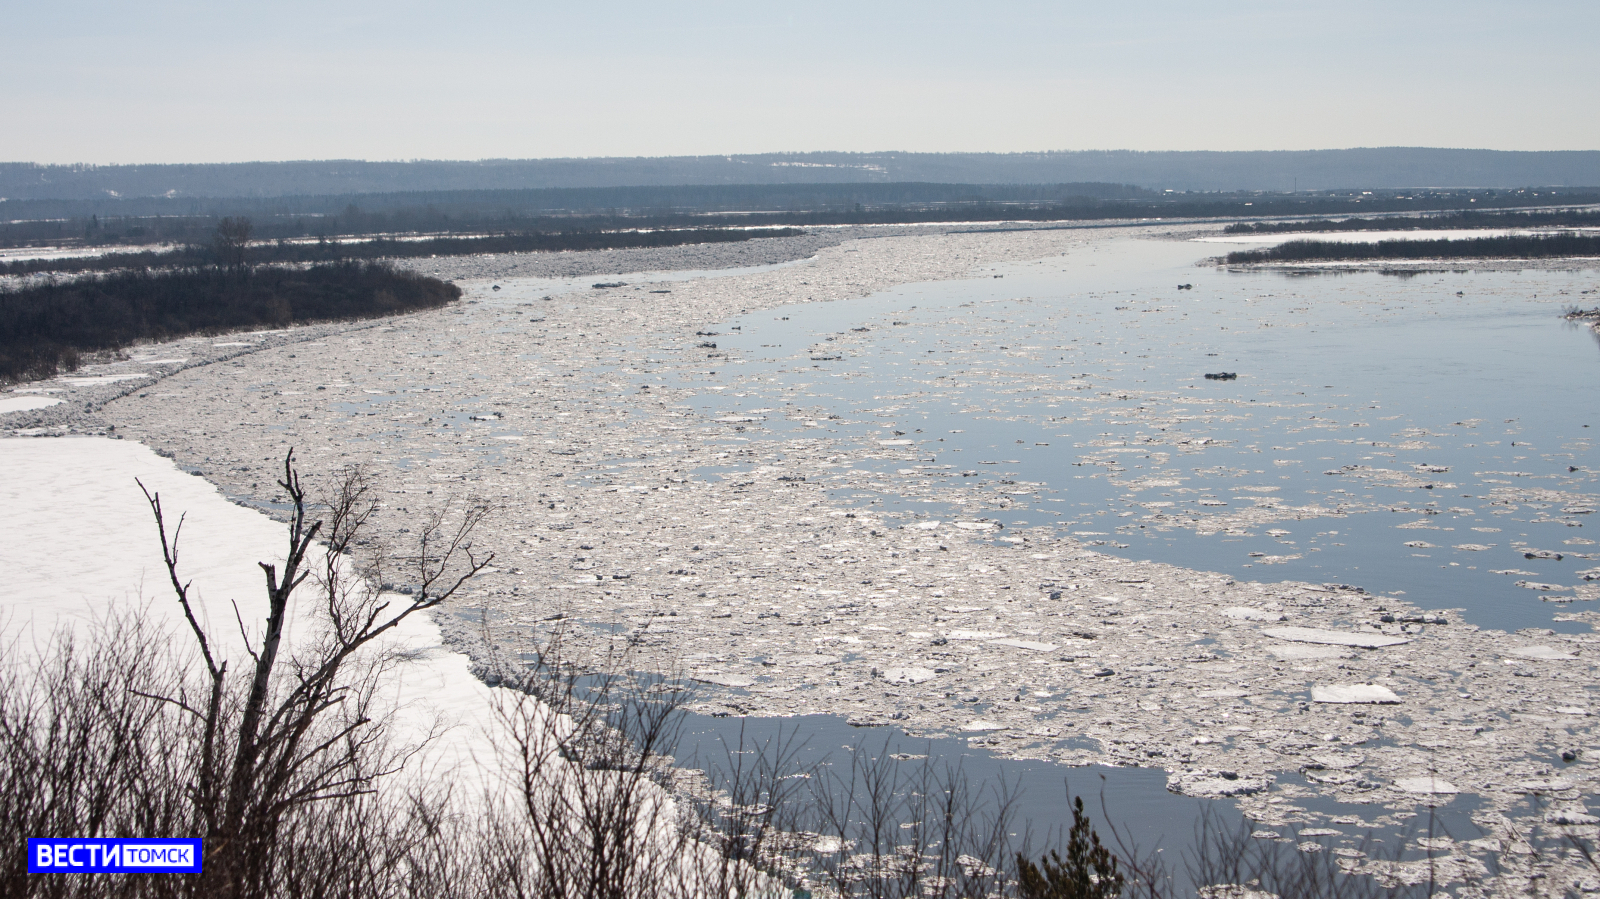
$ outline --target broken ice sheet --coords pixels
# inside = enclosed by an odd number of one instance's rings
[[[691,674],[691,680],[707,684],[732,688],[747,688],[753,686],[753,682],[750,678],[706,673]]]
[[[1540,645],[1536,646],[1517,648],[1505,650],[1507,654],[1527,659],[1545,661],[1577,661],[1578,656],[1552,647]]]
[[[1311,688],[1310,695],[1313,702],[1336,704],[1393,704],[1401,702],[1400,697],[1387,687],[1375,684],[1350,684],[1348,685],[1318,685]]]
[[[1353,657],[1354,653],[1349,649],[1338,646],[1295,643],[1288,643],[1269,646],[1268,651],[1281,660],[1288,661],[1341,659]]]
[[[1286,620],[1287,616],[1283,613],[1260,609],[1236,606],[1223,609],[1219,612],[1222,616],[1241,621],[1263,621],[1272,622]]]
[[[1340,753],[1336,754],[1317,754],[1310,757],[1313,764],[1321,768],[1338,770],[1357,767],[1365,760],[1363,755],[1356,753]]]
[[[1336,645],[1366,648],[1379,648],[1405,644],[1410,642],[1409,638],[1393,637],[1380,634],[1355,633],[1316,628],[1296,627],[1266,628],[1261,633],[1283,640],[1315,644]]]
[[[1296,519],[1302,570],[1344,551],[1363,571],[1318,575],[1387,592],[1402,586],[1368,573],[1368,552],[1407,554],[1388,524],[1418,518],[1441,543],[1504,531],[1544,546],[1511,509],[1485,496],[1481,514],[1422,507],[1441,491],[1375,472],[1342,474],[1311,501],[1289,497],[1356,451],[1391,471],[1434,462],[1469,471],[1471,453],[1436,436],[1354,432],[1350,442],[1289,438],[1278,467],[1255,455],[1263,415],[1303,416],[1358,399],[1210,396],[1191,402],[1162,358],[1057,384],[993,346],[929,357],[966,358],[904,391],[876,377],[910,356],[885,357],[878,371],[794,373],[672,355],[689,335],[759,307],[828,299],[820,314],[849,317],[856,294],[910,278],[960,278],[953,252],[918,253],[926,245],[982,255],[1066,250],[1098,237],[1032,231],[1025,234],[877,238],[819,256],[802,270],[688,283],[647,305],[607,297],[617,308],[551,307],[538,332],[500,335],[473,324],[473,309],[397,320],[395,334],[373,334],[358,352],[292,360],[265,352],[172,377],[162,388],[188,392],[180,403],[131,396],[113,404],[118,429],[174,452],[243,496],[288,443],[332,447],[319,462],[362,461],[388,473],[398,525],[428,494],[483,493],[507,511],[480,539],[519,569],[486,574],[474,599],[502,641],[520,641],[516,620],[568,600],[588,620],[637,620],[668,610],[634,648],[639,667],[668,671],[682,653],[706,652],[700,674],[760,681],[758,715],[838,712],[860,720],[897,720],[918,733],[948,732],[973,713],[962,698],[1038,700],[982,704],[983,720],[1023,735],[1056,718],[1078,740],[1070,748],[1034,750],[1060,760],[1167,766],[1200,793],[1252,798],[1276,771],[1300,768],[1308,750],[1376,732],[1355,727],[1352,711],[1381,717],[1384,746],[1349,783],[1317,787],[1330,794],[1415,774],[1442,758],[1459,784],[1538,774],[1527,747],[1540,745],[1550,719],[1511,711],[1586,705],[1563,677],[1516,678],[1550,663],[1499,664],[1507,635],[1452,626],[1386,649],[1277,639],[1224,614],[1225,608],[1276,611],[1308,629],[1379,636],[1375,601],[1399,618],[1415,610],[1401,598],[1211,572],[1201,553],[1164,565],[1102,555],[1063,532],[1107,537],[1106,518],[1149,500],[1136,524],[1208,531],[1228,540]],[[396,386],[429,384],[394,401],[418,422],[495,408],[506,417],[467,433],[331,414],[316,385]],[[1308,681],[1358,682],[1379,679],[1405,696],[1404,715],[1381,716],[1382,706],[1312,704],[1291,714]],[[1028,528],[1001,507],[1062,486],[1064,528]],[[853,419],[882,419],[917,435],[918,445],[879,447],[880,431],[853,433]],[[1067,649],[1052,652],[941,637],[946,627]],[[1551,486],[1521,475],[1507,502],[1586,503],[1530,493]],[[926,681],[872,679],[870,669],[940,672]],[[1552,559],[1521,578],[1573,582]],[[1540,605],[1508,583],[1474,571],[1486,587]],[[476,436],[503,427],[530,435],[525,445]],[[444,354],[463,380],[447,385],[442,367],[418,353]],[[649,355],[649,399],[628,388]],[[1001,525],[1028,544],[1024,551],[991,542]],[[801,666],[796,650],[820,645],[836,653]],[[606,577],[570,581],[580,555]],[[1175,314],[1147,332],[1169,340],[1183,324]],[[1484,733],[1454,739],[1464,708]],[[1124,331],[1099,352],[1116,364],[1126,349]],[[927,455],[958,463],[947,476],[924,468]],[[1280,491],[1233,491],[1284,474]],[[1529,620],[1504,630],[1548,622],[1548,608],[1518,612]],[[487,258],[450,262],[467,267],[534,263]],[[1106,495],[1112,475],[1138,496]],[[795,412],[836,430],[803,431]],[[1572,716],[1574,732],[1587,741],[1590,717]],[[1450,678],[1469,658],[1496,660]],[[1309,522],[1338,515],[1339,532]],[[1396,791],[1380,791],[1379,803],[1404,802]],[[1003,736],[999,752],[1027,752]],[[1594,786],[1580,764],[1573,782]],[[1483,802],[1509,811],[1497,793]]]
[[[1051,652],[1057,648],[1056,644],[1008,638],[986,640],[989,645],[1004,646],[1040,652]]]
[[[1405,792],[1419,794],[1454,794],[1459,792],[1457,787],[1449,782],[1432,775],[1399,778],[1394,781],[1394,785],[1399,789]]]
[[[930,668],[912,667],[887,668],[883,673],[884,679],[892,683],[919,684],[931,680],[936,676],[936,672]]]

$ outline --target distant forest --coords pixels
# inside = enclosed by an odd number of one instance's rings
[[[1415,217],[1351,218],[1336,220],[1321,219],[1278,222],[1233,223],[1223,230],[1229,234],[1317,232],[1384,230],[1442,230],[1496,228],[1600,227],[1600,210],[1584,209],[1569,209],[1544,212],[1505,211],[1501,212],[1467,211]]]
[[[6,219],[102,216],[157,216],[219,214],[327,215],[340,213],[352,205],[369,212],[432,208],[445,215],[515,215],[520,216],[588,214],[650,215],[715,213],[786,212],[974,204],[1044,205],[1158,197],[1164,193],[1118,183],[1059,183],[976,184],[957,182],[896,182],[892,183],[808,183],[615,186],[611,187],[535,188],[407,189],[278,195],[167,196],[113,196],[106,194],[80,198],[11,198],[0,204]]]
[[[140,340],[168,340],[195,333],[215,334],[232,330],[277,327],[309,322],[359,319],[439,307],[461,297],[456,285],[375,263],[347,262],[308,267],[212,267],[163,272],[126,271],[0,291],[0,381],[43,379],[77,367],[83,353],[120,349]]]
[[[1274,247],[1229,253],[1224,260],[1229,264],[1320,261],[1370,260],[1537,258],[1600,256],[1600,236],[1570,233],[1540,236],[1501,236],[1452,240],[1388,240],[1371,243],[1301,240],[1293,241]]]
[[[740,242],[759,238],[793,236],[804,232],[794,229],[745,230],[699,229],[614,232],[579,231],[552,233],[499,234],[476,237],[444,237],[408,240],[385,238],[354,240],[321,239],[315,242],[277,242],[255,243],[236,249],[252,264],[281,264],[465,255],[490,253],[550,252],[604,249],[669,247],[690,244]],[[40,259],[0,262],[0,275],[10,275],[203,266],[221,262],[216,244],[185,244],[169,250],[103,254],[96,256]]]
[[[376,235],[556,234],[651,229],[675,230],[753,226],[812,226],[938,222],[1022,222],[1236,218],[1247,216],[1344,216],[1600,203],[1600,190],[1501,190],[1343,191],[1286,193],[1165,193],[1112,184],[999,185],[943,184],[846,184],[682,187],[374,194],[357,196],[8,202],[0,205],[0,247],[183,244],[207,241],[222,217],[244,215],[254,221],[257,237],[268,240]]]
[[[1274,191],[1434,187],[1511,188],[1533,185],[1600,186],[1600,151],[1529,152],[1405,147],[1295,151],[1183,152],[1095,151],[996,153],[827,152],[668,157],[379,162],[349,160],[153,165],[74,165],[0,164],[0,196],[14,199],[89,199],[113,197],[259,197],[437,191],[628,187],[640,185],[748,185],[850,183],[1052,184],[1074,182],[1116,183],[1183,191]]]

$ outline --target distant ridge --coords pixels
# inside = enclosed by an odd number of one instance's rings
[[[0,198],[13,199],[103,200],[118,197],[265,197],[435,191],[621,187],[638,186],[837,183],[1048,184],[1098,182],[1164,190],[1203,191],[1392,188],[1600,187],[1600,151],[1507,151],[1402,147],[1298,151],[1082,151],[1027,153],[779,153],[723,156],[380,162],[349,160],[157,165],[48,165],[0,162]]]

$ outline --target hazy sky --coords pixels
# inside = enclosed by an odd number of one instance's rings
[[[344,158],[389,159],[707,154],[799,150],[1290,149],[1396,145],[1536,149],[1600,149],[1600,82],[1593,70],[1600,6],[1595,0],[1305,0],[1030,2],[634,2],[340,0],[240,3],[7,0],[0,30],[0,161],[171,162]]]

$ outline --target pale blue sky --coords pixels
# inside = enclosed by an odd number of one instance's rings
[[[1600,3],[1479,0],[970,3],[787,2],[422,3],[412,0],[239,3],[5,0],[0,37],[0,161],[180,162],[341,158],[390,159],[710,154],[800,150],[1290,149],[1406,145],[1532,149],[1600,149],[1600,79],[1592,73]]]

